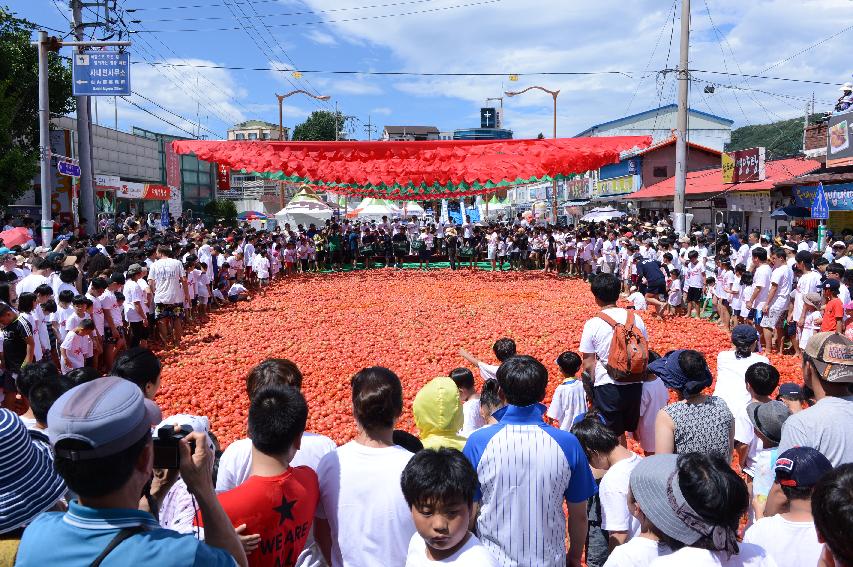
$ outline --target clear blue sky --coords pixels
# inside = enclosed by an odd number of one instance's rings
[[[155,103],[133,96],[133,102],[187,130],[223,134],[232,123],[252,118],[278,122],[275,93],[300,88],[331,95],[345,114],[355,116],[353,137],[364,139],[369,116],[379,133],[383,125],[433,125],[442,130],[479,126],[479,107],[508,88],[517,90],[535,84],[559,90],[558,135],[568,137],[594,124],[675,101],[675,76],[657,72],[677,65],[680,11],[668,0],[350,0],[119,0],[129,29],[143,31],[132,35],[133,89]],[[846,0],[813,0],[805,3],[786,0],[693,0],[690,68],[736,74],[754,74],[834,83],[822,85],[695,72],[690,106],[735,120],[737,126],[800,116],[814,92],[819,112],[838,97],[837,84],[850,80],[849,49],[853,31],[843,31],[853,20],[853,2]],[[520,138],[551,133],[550,96],[532,92],[504,101],[506,125]],[[7,0],[17,15],[57,29],[68,30],[68,6],[60,0]],[[181,132],[137,108],[119,100],[119,125],[123,130],[136,125],[160,131]],[[335,75],[327,71],[408,71],[422,73],[498,73],[494,76],[462,77]],[[313,109],[329,107],[295,96],[285,102],[285,124],[291,127]],[[598,72],[617,71],[625,74],[559,75],[523,75],[511,83],[511,73]],[[112,126],[112,99],[99,100],[99,122]],[[272,68],[278,72],[201,68],[197,66]],[[294,80],[289,69],[321,70]],[[714,95],[702,93],[706,81],[719,85]],[[186,64],[194,67],[151,66],[150,62]],[[843,33],[815,47],[810,46],[838,32]]]

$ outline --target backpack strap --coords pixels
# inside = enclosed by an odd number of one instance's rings
[[[635,314],[634,310],[629,309],[627,312],[626,322],[625,322],[624,326],[627,332],[629,333],[633,331],[635,322]]]
[[[604,321],[613,328],[615,328],[618,324],[614,319],[606,314],[602,311],[597,316]],[[629,310],[629,317],[630,315],[631,314]]]
[[[90,567],[100,567],[104,559],[119,545],[128,538],[145,531],[144,527],[140,525],[121,529],[116,535],[108,544],[98,557],[90,564]]]

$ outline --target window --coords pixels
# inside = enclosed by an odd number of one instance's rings
[[[242,133],[238,133],[235,135],[235,139],[238,140],[245,140],[245,135]]]
[[[253,132],[248,134],[248,139],[251,140],[257,140],[258,136],[257,133],[256,133]]]
[[[668,178],[668,170],[667,166],[655,166],[653,169],[653,177],[658,178]]]
[[[265,140],[269,140],[270,138],[270,133],[268,132],[263,132],[262,135],[262,139]]]

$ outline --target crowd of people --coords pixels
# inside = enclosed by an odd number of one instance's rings
[[[758,234],[715,235],[709,230],[678,240],[666,226],[627,222],[564,228],[533,226],[524,219],[488,227],[443,227],[443,242],[432,241],[426,260],[454,245],[475,247],[494,233],[498,242],[528,240],[513,268],[553,270],[586,278],[599,313],[584,324],[577,352],[555,353],[561,376],[548,407],[542,405],[553,376],[509,337],[494,342],[495,365],[461,349],[460,366],[425,384],[411,406],[418,436],[395,428],[404,411],[402,383],[392,369],[371,366],[350,378],[356,438],[339,447],[328,437],[305,431],[309,407],[301,393],[302,374],[291,360],[264,360],[246,376],[248,436],[219,451],[215,422],[197,415],[162,415],[154,400],[160,385],[160,360],[148,347],[178,345],[185,320],[204,322],[209,310],[250,298],[276,276],[364,259],[365,238],[386,228],[349,222],[268,232],[177,222],[165,230],[131,217],[108,223],[92,236],[60,232],[54,242],[0,249],[0,325],[3,329],[3,405],[0,422],[0,565],[125,565],[148,561],[155,565],[350,566],[554,566],[705,565],[752,566],[853,565],[853,436],[853,342],[848,337],[843,299],[850,241],[832,240],[827,251],[817,250],[808,232],[795,229],[771,239]],[[657,354],[642,317],[669,316],[669,288],[683,277],[689,314],[711,315],[731,333],[732,349],[718,353],[715,377],[701,352],[686,349]],[[785,349],[789,341],[802,358],[802,386],[785,382],[761,351]],[[328,245],[317,265],[285,253],[319,237],[339,236],[350,256]],[[544,236],[544,242],[583,243],[572,257],[534,253],[533,241]],[[407,253],[420,257],[421,226],[414,240],[406,229]],[[733,292],[747,301],[748,312],[741,317]]]

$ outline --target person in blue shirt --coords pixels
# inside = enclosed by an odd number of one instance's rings
[[[587,501],[597,490],[587,459],[576,437],[570,433],[546,424],[542,419],[547,407],[539,403],[544,399],[548,380],[547,370],[540,362],[529,356],[514,356],[503,362],[497,372],[497,380],[508,404],[493,415],[499,422],[473,432],[462,451],[477,471],[480,486],[474,498],[479,504],[477,523],[479,538],[501,565],[535,565],[539,567],[579,567],[587,534]],[[566,517],[562,508],[567,503],[570,547],[567,554],[565,542]]]
[[[177,443],[181,476],[196,501],[204,522],[205,543],[193,536],[161,528],[153,515],[139,508],[141,493],[152,477],[154,452],[150,427],[160,421],[159,407],[144,398],[142,392],[133,382],[117,377],[105,377],[76,386],[61,396],[48,411],[49,437],[55,451],[55,468],[79,499],[71,501],[67,512],[50,512],[38,516],[24,531],[15,564],[20,567],[59,565],[71,567],[97,565],[103,566],[150,566],[247,567],[247,560],[238,536],[217,499],[212,480],[213,453],[204,434],[192,432]],[[152,486],[152,496],[164,495],[178,478],[176,474],[166,474],[170,481],[161,483],[156,478]]]

